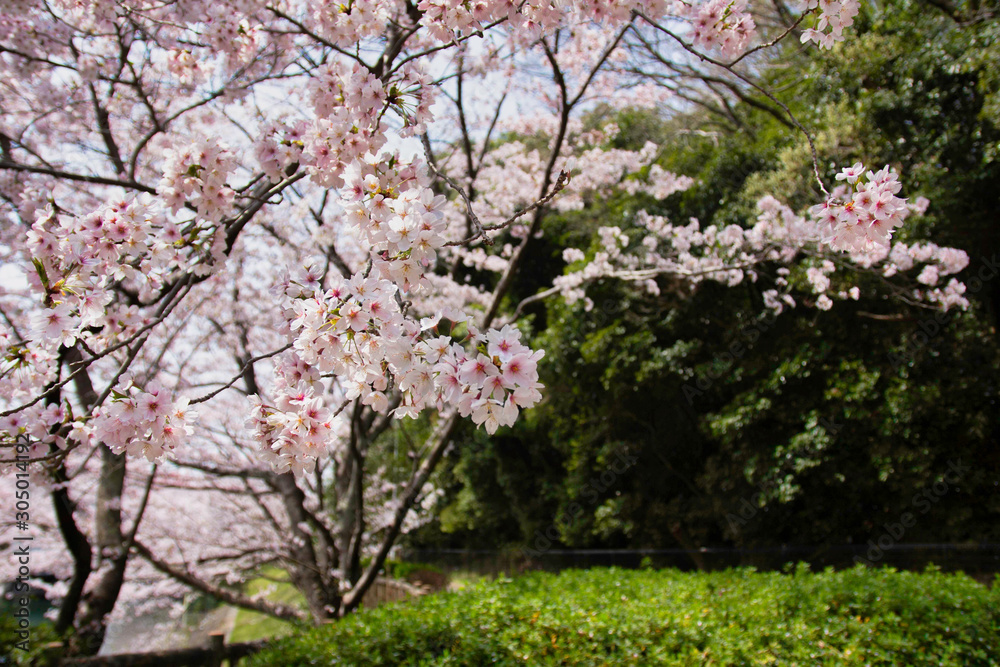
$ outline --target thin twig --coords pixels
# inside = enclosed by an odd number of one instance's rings
[[[821,190],[827,198],[831,197],[820,175],[818,153],[813,138],[787,106],[769,91],[746,76],[735,70],[732,65],[713,58],[695,49],[672,31],[651,19],[642,12],[637,12],[648,24],[672,38],[685,50],[706,62],[710,63],[728,71],[736,77],[756,89],[777,105],[787,114],[790,121],[803,133],[810,147],[814,177]]]
[[[545,205],[564,189],[569,182],[570,178],[569,174],[565,171],[561,171],[552,189],[543,197],[524,209],[517,212],[502,222],[494,225],[488,225],[480,227],[480,232],[467,239],[447,243],[443,246],[454,246],[465,245],[476,240],[481,236],[485,236],[485,242],[492,246],[492,241],[484,233],[488,231],[496,231],[504,228],[510,225],[521,217]]]
[[[249,367],[258,361],[275,356],[291,348],[293,343],[289,343],[279,349],[250,358],[242,367],[240,370],[231,380],[221,387],[201,397],[188,401],[192,405],[208,401],[217,395],[233,386],[238,380],[242,378]]]
[[[476,228],[477,232],[469,241],[482,237],[487,245],[493,245],[492,239],[485,235],[485,230],[480,220],[473,209],[472,203],[464,188],[460,186],[450,177],[438,168],[433,157],[428,135],[424,133],[421,138],[428,166],[433,172],[455,190],[462,198],[465,201],[469,218],[473,223]]]

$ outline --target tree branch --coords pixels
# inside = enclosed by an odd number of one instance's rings
[[[250,598],[226,588],[221,587],[204,580],[192,573],[185,567],[173,565],[155,556],[151,550],[141,542],[137,541],[133,545],[137,552],[155,568],[163,573],[193,589],[211,596],[224,603],[262,613],[281,619],[300,622],[304,622],[308,620],[305,614],[296,608],[271,602],[266,600]]]

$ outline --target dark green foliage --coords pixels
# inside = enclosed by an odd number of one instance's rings
[[[888,665],[974,667],[1000,664],[1000,587],[990,590],[962,575],[945,575],[931,569],[921,574],[862,569],[814,574],[803,567],[786,574],[734,570],[704,574],[683,574],[676,571],[572,570],[556,575],[538,573],[479,584],[464,592],[430,596],[413,603],[366,611],[303,635],[280,641],[250,662],[253,666],[348,665],[595,665]]]

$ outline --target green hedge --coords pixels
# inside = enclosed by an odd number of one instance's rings
[[[0,606],[0,666],[40,664],[46,647],[50,643],[59,640],[50,622],[46,621],[31,627],[29,639],[27,641],[28,651],[20,650],[17,646],[20,640],[17,633],[20,628],[17,620],[13,615],[13,607]]]
[[[918,573],[862,569],[814,574],[803,566],[791,573],[760,573],[747,569],[710,573],[607,569],[565,571],[558,575],[539,573],[477,584],[462,592],[428,596],[415,603],[394,605],[359,613],[339,622],[278,642],[251,662],[253,666],[342,665],[790,665],[953,665],[957,666],[1000,665],[1000,585],[991,590],[963,575],[943,574],[935,570]]]

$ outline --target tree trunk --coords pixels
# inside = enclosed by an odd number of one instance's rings
[[[83,590],[92,570],[92,549],[87,537],[80,530],[74,519],[75,504],[69,496],[65,486],[59,485],[52,491],[52,498],[58,525],[64,541],[73,559],[73,573],[67,592],[62,601],[55,625],[55,631],[61,635],[73,627],[82,597]],[[60,484],[66,481],[65,471],[61,464],[53,472],[54,481]]]
[[[82,614],[77,624],[77,635],[74,642],[79,653],[92,655],[98,652],[103,642],[107,627],[106,619],[115,606],[123,583],[128,559],[128,550],[122,528],[121,504],[125,481],[126,461],[124,454],[115,454],[106,446],[101,444],[102,463],[95,515],[95,525],[97,552],[97,573],[99,579],[95,587],[84,596]]]
[[[331,573],[322,571],[318,564],[312,533],[308,530],[309,516],[304,506],[305,496],[291,473],[274,476],[274,484],[282,497],[288,519],[290,524],[293,562],[289,564],[289,574],[293,584],[305,596],[311,616],[316,623],[336,617],[341,601],[338,583]]]

